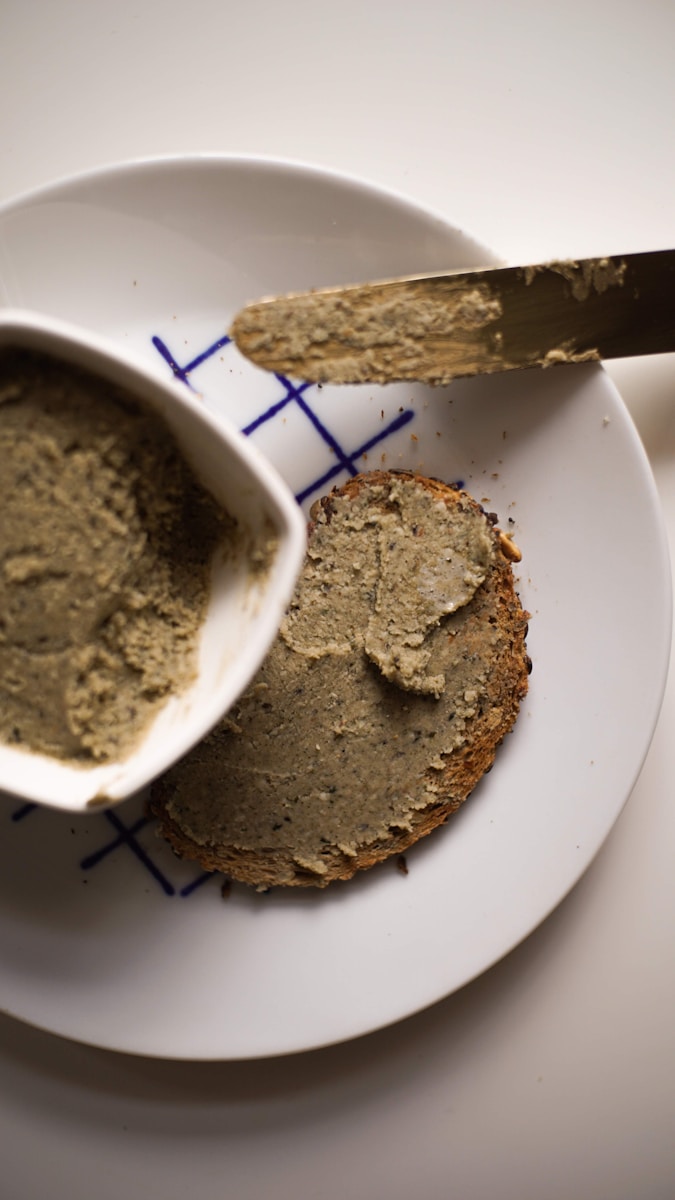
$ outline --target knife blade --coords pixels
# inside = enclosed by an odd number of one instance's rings
[[[517,369],[655,354],[675,350],[675,250],[668,250],[461,272],[442,272],[266,298],[239,311],[229,332],[241,352],[262,368],[312,382],[348,384],[418,381],[440,386],[458,377]]]

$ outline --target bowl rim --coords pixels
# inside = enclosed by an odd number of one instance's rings
[[[60,318],[20,308],[0,307],[0,346],[24,347],[81,366],[104,379],[122,375],[121,386],[136,394],[142,392],[149,405],[169,424],[183,454],[199,477],[199,463],[185,447],[168,414],[179,409],[189,414],[189,422],[204,429],[222,447],[226,462],[238,462],[256,490],[261,514],[272,519],[279,546],[265,578],[264,604],[259,603],[251,628],[251,639],[241,644],[231,666],[220,674],[216,688],[196,702],[188,724],[189,736],[176,732],[160,754],[145,748],[156,718],[152,719],[126,757],[103,764],[77,764],[23,748],[2,745],[3,755],[16,755],[17,772],[5,777],[0,763],[0,788],[29,801],[73,812],[115,806],[149,783],[200,740],[227,711],[248,684],[275,637],[304,559],[307,523],[291,491],[271,461],[225,417],[214,415],[174,378],[165,379],[124,352],[112,339]],[[44,773],[54,777],[56,784],[53,794],[24,778],[19,768],[27,759],[44,764]],[[197,680],[180,692],[182,698],[192,695]]]

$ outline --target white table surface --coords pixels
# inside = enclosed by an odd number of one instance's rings
[[[138,1197],[258,1200],[263,1197],[501,1200],[672,1200],[675,1182],[675,685],[672,678],[644,770],[617,825],[583,880],[539,930],[488,974],[421,1015],[353,1043],[286,1059],[234,1064],[181,1064],[126,1057],[71,1044],[4,1018],[0,1022],[0,1194],[4,1200],[114,1200]],[[387,185],[441,212],[514,263],[675,246],[675,3],[671,0],[482,0],[313,0],[195,0],[179,6],[174,0],[3,0],[0,10],[0,200],[82,169],[129,158],[188,152],[243,152],[286,157],[336,168]],[[610,365],[651,458],[671,539],[675,536],[675,354]]]

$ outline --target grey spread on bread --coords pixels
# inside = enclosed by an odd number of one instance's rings
[[[204,741],[154,785],[150,801],[162,831],[178,854],[260,889],[278,885],[324,886],[404,851],[455,813],[492,764],[499,744],[513,726],[527,688],[529,664],[525,643],[527,619],[515,589],[511,562],[518,552],[474,499],[449,485],[413,474],[377,471],[355,477],[313,506],[304,568],[278,638],[252,685],[229,714]]]

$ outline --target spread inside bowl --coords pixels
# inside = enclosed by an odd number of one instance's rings
[[[208,606],[212,560],[217,549],[237,542],[237,524],[199,482],[162,417],[132,392],[56,357],[10,346],[0,349],[0,739],[8,744],[85,765],[125,758],[168,697],[189,685],[196,675],[198,634]]]

